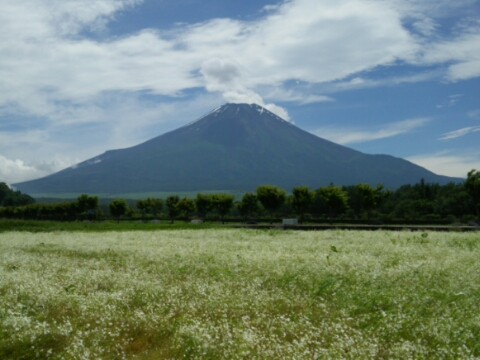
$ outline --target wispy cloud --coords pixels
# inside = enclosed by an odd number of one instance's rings
[[[268,87],[262,90],[266,99],[273,99],[277,101],[288,102],[293,102],[301,104],[307,104],[325,102],[331,102],[336,100],[329,96],[316,94],[310,89],[302,84],[294,86],[288,89],[283,86],[273,87]]]
[[[449,96],[447,101],[446,101],[442,104],[437,105],[437,108],[442,108],[447,106],[450,107],[456,105],[464,95],[462,94],[455,94]]]
[[[479,118],[480,118],[480,109],[475,109],[477,110],[473,110],[469,112],[468,112],[467,116],[474,119]]]
[[[444,134],[443,137],[439,138],[439,140],[447,140],[456,138],[464,136],[470,133],[476,132],[480,131],[480,126],[477,126],[473,127],[468,127],[464,128]]]
[[[475,78],[480,76],[480,53],[479,49],[480,39],[480,28],[478,24],[469,28],[452,40],[435,42],[426,45],[423,54],[419,59],[419,63],[432,64],[451,63],[448,65],[447,80],[454,81],[465,80]]]
[[[480,169],[480,154],[478,151],[474,152],[466,152],[462,153],[450,151],[442,151],[437,153],[427,154],[423,154],[409,157],[405,159],[410,161],[431,171],[437,174],[448,176],[465,178],[468,172],[473,169]]]
[[[389,86],[393,86],[401,84],[408,84],[417,83],[439,79],[445,76],[445,69],[436,69],[429,71],[424,71],[413,75],[393,76],[389,76],[379,79],[373,79],[366,77],[357,76],[352,79],[343,80],[339,81],[320,84],[320,89],[326,92],[331,93],[339,92],[347,90],[351,90]]]
[[[387,138],[410,132],[428,123],[432,119],[428,118],[419,118],[415,119],[410,119],[386,125],[383,128],[367,130],[358,128],[344,127],[325,127],[317,129],[311,132],[316,135],[336,143],[343,144],[361,143],[364,142]]]
[[[427,17],[413,23],[413,25],[414,29],[426,36],[432,36],[436,31],[439,26],[433,19]]]

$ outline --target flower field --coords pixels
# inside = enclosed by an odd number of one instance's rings
[[[202,230],[146,231],[92,233],[72,232],[31,233],[9,232],[0,234],[0,359],[479,359],[480,353],[480,233],[363,232],[349,231],[296,232],[276,230],[206,229]]]

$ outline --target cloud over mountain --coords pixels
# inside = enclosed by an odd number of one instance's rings
[[[1,102],[4,111],[12,110],[12,104],[35,114],[48,116],[55,111],[55,101],[64,100],[76,103],[88,103],[92,97],[110,91],[134,91],[147,90],[153,93],[174,96],[187,89],[203,87],[210,91],[219,91],[232,97],[236,94],[258,100],[254,95],[255,87],[262,85],[276,86],[292,79],[313,83],[332,81],[382,65],[389,65],[399,61],[408,62],[442,63],[455,62],[448,68],[451,79],[463,79],[479,75],[479,56],[473,45],[478,44],[480,32],[472,26],[453,40],[429,43],[426,51],[422,49],[423,41],[409,32],[402,24],[404,14],[395,1],[344,0],[329,1],[301,0],[285,2],[256,21],[241,21],[230,19],[216,19],[167,31],[147,29],[126,37],[95,39],[81,35],[83,31],[94,29],[112,20],[116,12],[139,3],[133,0],[67,1],[58,2],[51,0],[19,0],[8,4],[2,4],[1,28],[4,35],[0,41],[9,50],[0,57],[0,66],[2,75]]]
[[[443,0],[291,0],[272,4],[251,19],[242,19],[213,17],[207,21],[178,24],[170,28],[147,27],[122,35],[111,33],[110,26],[120,15],[142,5],[143,0],[15,0],[0,4],[0,72],[0,118],[28,119],[27,131],[42,131],[50,135],[70,131],[79,133],[112,131],[105,137],[106,146],[113,147],[123,142],[128,145],[147,137],[151,130],[153,108],[157,109],[159,122],[169,114],[169,107],[185,108],[185,98],[196,112],[207,110],[214,102],[256,103],[287,119],[291,116],[284,103],[307,104],[332,101],[332,96],[321,91],[331,86],[340,91],[356,88],[381,86],[397,80],[419,82],[434,78],[449,81],[467,80],[480,76],[480,28],[477,20],[465,20],[446,36],[441,33],[438,20],[451,12],[477,4],[474,0],[447,1]],[[393,73],[383,80],[369,79],[369,72],[380,68],[388,69],[402,66],[418,68],[421,73],[400,77]],[[76,140],[77,151],[89,156],[95,150],[85,153],[81,141],[67,136],[59,136],[54,147],[43,146],[43,159],[59,155],[60,141],[68,147]],[[0,136],[11,137],[21,131],[15,126],[2,126]],[[8,159],[18,158],[9,147],[0,144],[0,154]],[[152,106],[150,96],[169,103],[164,106]],[[126,103],[131,104],[131,111],[117,111]],[[132,129],[132,122],[138,122],[134,131],[121,134],[123,129]],[[27,144],[30,153],[34,153],[35,145]],[[341,83],[350,84],[341,90]],[[119,114],[113,121],[111,113]]]

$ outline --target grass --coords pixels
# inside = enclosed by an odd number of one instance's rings
[[[476,233],[441,233],[326,231],[318,232],[264,231],[214,228],[194,230],[104,232],[7,232],[0,234],[0,359],[11,359],[300,359],[472,359],[480,357],[480,269],[477,264],[480,253],[480,235]]]
[[[207,229],[221,227],[219,223],[208,222],[200,224],[194,224],[181,221],[175,221],[172,225],[169,220],[163,220],[159,223],[153,223],[149,221],[122,221],[118,222],[114,221],[83,222],[79,221],[68,222],[46,221],[24,220],[10,220],[0,219],[0,233],[16,231],[36,233],[43,232],[107,232],[112,231],[116,232],[129,231],[151,231],[166,230],[195,229]]]

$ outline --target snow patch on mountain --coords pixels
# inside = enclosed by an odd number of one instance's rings
[[[221,106],[218,107],[208,113],[197,119],[191,122],[184,126],[185,127],[187,127],[197,122],[214,113],[216,113],[223,107]]]

